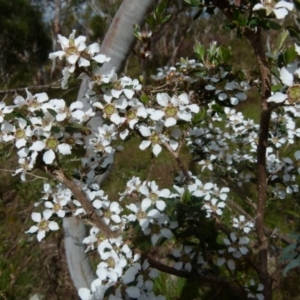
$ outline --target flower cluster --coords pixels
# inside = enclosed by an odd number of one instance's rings
[[[0,142],[7,143],[17,148],[19,166],[13,175],[21,174],[22,181],[36,168],[45,169],[49,174],[61,166],[72,167],[72,184],[82,192],[81,196],[61,183],[57,185],[44,184],[44,194],[36,206],[44,206],[42,213],[32,212],[32,220],[37,223],[26,232],[36,234],[40,242],[48,232],[58,230],[57,219],[75,215],[91,226],[89,234],[82,242],[86,245],[86,252],[96,251],[101,259],[96,270],[97,279],[93,281],[90,288],[79,288],[80,299],[103,299],[109,290],[108,299],[165,299],[163,295],[156,296],[153,291],[154,280],[159,276],[158,271],[152,267],[151,260],[136,247],[134,237],[142,237],[149,253],[159,245],[168,245],[168,267],[181,272],[195,272],[199,275],[215,268],[222,270],[224,264],[231,271],[235,270],[237,262],[247,256],[250,238],[254,236],[255,218],[251,219],[242,215],[231,218],[231,224],[226,217],[226,210],[230,206],[232,189],[246,201],[251,202],[241,188],[254,180],[259,132],[259,125],[232,107],[247,99],[246,93],[250,86],[243,78],[232,72],[224,64],[216,65],[216,58],[221,52],[214,41],[210,46],[211,59],[204,57],[201,61],[182,59],[176,66],[160,68],[152,80],[170,89],[152,89],[127,76],[118,77],[114,70],[104,75],[97,72],[98,67],[110,59],[100,53],[100,48],[97,43],[87,46],[85,36],[75,38],[75,31],[67,38],[59,35],[58,39],[62,49],[49,55],[51,59],[65,59],[67,65],[63,71],[62,87],[66,88],[71,74],[83,73],[80,77],[89,77],[90,81],[85,101],[76,101],[69,104],[63,99],[50,99],[46,93],[32,94],[26,89],[27,97],[17,95],[12,106],[0,101]],[[295,175],[299,174],[300,149],[282,158],[278,153],[287,143],[292,144],[300,135],[294,118],[300,116],[299,89],[296,78],[300,73],[296,66],[285,66],[279,70],[282,88],[268,99],[269,105],[274,105],[271,118],[266,157],[266,168],[270,195],[281,199],[299,190]],[[119,201],[110,199],[101,188],[98,179],[113,162],[115,156],[127,139],[134,136],[140,138],[139,149],[144,150],[149,147],[156,157],[165,149],[179,162],[181,172],[175,185],[169,188],[159,188],[156,182],[133,177],[127,183],[125,191],[120,194]],[[288,2],[280,1],[275,6],[271,0],[254,6],[254,10],[266,9],[269,16],[273,11],[277,18],[283,18],[292,7]],[[183,144],[187,145],[198,170],[194,174],[186,169],[178,156]],[[93,223],[80,197],[94,210],[93,214],[112,232],[121,234],[117,237],[109,237]],[[206,227],[215,229],[215,223],[225,221],[231,229],[216,233],[211,243],[204,234]],[[249,298],[254,297],[261,299],[262,284],[251,284],[245,287]],[[195,203],[195,210],[188,216],[181,212],[190,210]],[[85,153],[79,164],[78,153]],[[17,118],[11,120],[10,113],[16,113]],[[180,236],[180,229],[185,230],[184,235]],[[99,111],[103,119],[99,123]],[[297,44],[294,49],[300,53]],[[281,110],[274,109],[280,106]]]

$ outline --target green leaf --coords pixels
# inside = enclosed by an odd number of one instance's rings
[[[162,24],[169,20],[171,16],[172,15],[168,15],[164,17],[163,18],[161,24]]]
[[[193,6],[198,7],[200,3],[199,0],[184,0],[185,2]]]
[[[250,19],[248,23],[248,26],[251,28],[257,27],[259,24],[259,22],[257,18],[254,17]]]
[[[60,133],[61,132],[61,128],[57,126],[52,126],[51,131],[53,133]]]
[[[48,108],[47,107],[48,112],[54,117],[56,117],[57,113],[55,110]]]
[[[163,13],[165,10],[168,3],[168,0],[165,0],[161,1],[161,3],[157,6],[156,10],[156,14],[159,15],[163,14]]]
[[[205,56],[205,48],[202,44],[201,46],[201,43],[197,41],[195,44],[193,49],[195,54],[196,54],[197,58],[201,61],[203,61]]]
[[[283,53],[284,57],[284,62],[286,65],[292,62],[297,56],[298,55],[296,51],[295,52],[295,48],[294,45],[290,47]]]
[[[292,251],[297,248],[297,244],[292,244],[290,245],[289,245],[285,248],[283,250],[280,257],[280,261],[288,260],[287,259],[287,257],[286,256]]]
[[[224,112],[224,111],[223,107],[218,104],[213,104],[212,106],[212,110],[218,113],[223,114]]]
[[[227,62],[232,58],[232,52],[230,47],[220,46],[219,48],[221,60],[226,63]]]
[[[282,49],[287,38],[289,34],[289,31],[287,30],[285,30],[281,32],[278,36],[276,40],[276,51],[278,52]]]
[[[142,94],[140,97],[141,102],[145,104],[148,104],[149,100],[148,96],[146,94]]]
[[[278,84],[273,86],[272,87],[272,92],[277,92],[281,90],[282,86],[282,84]]]
[[[287,272],[294,268],[299,267],[300,265],[300,258],[298,255],[297,259],[292,260],[284,269],[283,271],[283,275],[286,276]]]
[[[299,42],[300,40],[300,36],[298,32],[299,32],[298,28],[291,26],[287,26],[286,28],[288,31],[290,35],[290,36],[296,38]]]
[[[279,30],[283,27],[278,23],[270,20],[268,22],[270,28],[274,30]]]
[[[206,109],[201,109],[199,113],[195,114],[192,120],[193,125],[197,125],[202,122],[205,118],[206,114]]]

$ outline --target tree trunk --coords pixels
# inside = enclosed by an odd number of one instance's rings
[[[136,24],[142,25],[144,16],[155,0],[124,0],[117,12],[108,31],[101,47],[101,53],[111,57],[111,60],[101,68],[100,73],[104,74],[115,68],[116,73],[120,73],[124,66],[129,55],[135,40],[133,33],[133,26]],[[85,246],[82,242],[86,234],[86,226],[82,223],[78,217],[72,217],[63,219],[63,224],[65,232],[65,248],[69,271],[76,289],[83,287],[90,288],[90,284],[96,277],[92,269],[87,255],[85,252]],[[83,101],[84,96],[88,88],[88,79],[83,79],[78,95],[77,100]],[[105,179],[109,175],[109,171],[100,178],[100,185]]]

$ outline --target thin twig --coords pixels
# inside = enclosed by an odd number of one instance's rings
[[[17,88],[5,90],[0,90],[0,95],[5,95],[11,93],[15,93],[31,89],[32,90],[49,89],[61,89],[61,87],[60,85],[58,86],[55,84],[60,83],[61,80],[60,80],[53,83],[45,85],[36,86],[32,86],[20,88]]]

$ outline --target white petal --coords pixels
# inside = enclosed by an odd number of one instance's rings
[[[190,104],[192,105],[188,105],[188,109],[189,108],[191,112],[196,113],[198,113],[200,110],[199,106],[196,104]]]
[[[134,298],[139,298],[140,294],[140,290],[139,288],[134,286],[131,286],[126,289],[126,293],[127,293],[129,297]]]
[[[144,229],[148,227],[149,225],[149,220],[147,219],[141,219],[139,222],[140,225],[142,229]]]
[[[151,143],[151,141],[147,140],[143,140],[140,145],[139,147],[141,150],[145,150]]]
[[[29,227],[31,228],[27,231],[25,232],[28,233],[36,233],[34,232],[38,231],[38,227],[34,225],[35,226]]]
[[[191,121],[192,117],[192,115],[188,112],[184,110],[185,111],[179,111],[178,114],[179,119],[181,119],[188,122]]]
[[[121,221],[121,219],[119,215],[112,215],[111,218],[115,223],[119,224]]]
[[[82,57],[80,57],[78,65],[80,66],[78,67],[83,67],[91,65],[90,64],[89,60],[86,59]]]
[[[280,74],[280,78],[283,83],[288,86],[291,86],[293,83],[294,79],[292,74],[284,67],[282,69],[281,67]]]
[[[159,104],[164,107],[166,107],[167,106],[170,99],[169,95],[166,93],[158,93],[156,99],[157,97],[157,100],[158,104]]]
[[[54,221],[50,221],[48,225],[49,229],[53,231],[55,231],[59,229],[59,228],[58,224]]]
[[[231,270],[235,270],[235,264],[233,260],[228,260],[227,263],[228,268]]]
[[[245,255],[250,251],[245,247],[240,247],[239,250],[243,255]]]
[[[69,56],[67,59],[70,64],[73,65],[75,64],[79,57],[77,54],[72,54],[74,55]]]
[[[225,93],[221,93],[218,95],[218,99],[221,101],[223,101],[227,99],[227,94]]]
[[[49,58],[53,60],[54,59],[57,57],[60,59],[62,59],[62,58],[65,54],[65,52],[63,51],[57,51],[49,54]]]
[[[171,118],[167,118],[164,124],[165,124],[166,127],[170,127],[176,124],[177,122],[175,118],[169,117]]]
[[[288,13],[288,11],[284,8],[278,8],[272,11],[275,13],[277,19],[283,19]]]
[[[163,211],[165,208],[166,207],[166,203],[164,202],[165,201],[160,200],[156,201],[156,207],[161,211]]]
[[[294,4],[292,3],[290,3],[286,1],[279,1],[276,5],[275,7],[278,8],[286,8],[286,9],[291,11],[292,10],[294,9]]]
[[[265,9],[265,7],[260,3],[256,4],[253,8],[253,12],[254,11],[262,9]]]
[[[129,89],[124,89],[123,91],[125,95],[128,99],[131,99],[133,97],[134,93],[134,91]]]
[[[146,211],[152,204],[151,200],[148,198],[147,198],[143,200],[141,204],[141,207],[143,211]]]
[[[40,222],[42,218],[40,213],[34,212],[33,212],[31,216],[32,220],[38,223]]]
[[[164,237],[168,239],[172,238],[173,235],[170,229],[166,228],[163,228],[161,231],[161,233]]]
[[[183,262],[179,261],[180,262],[176,262],[174,265],[174,268],[177,270],[181,270],[183,266]]]
[[[39,231],[37,235],[38,242],[39,241],[40,241],[44,238],[46,233],[45,230],[41,230],[43,231]]]
[[[26,141],[23,137],[22,139],[17,140],[15,144],[15,145],[18,149],[26,145],[27,142]]]
[[[96,209],[100,209],[103,205],[101,200],[97,199],[94,201],[93,200],[93,205]]]
[[[159,110],[155,110],[150,116],[151,119],[156,121],[159,120],[160,120],[164,117],[165,113],[163,111]],[[176,125],[176,122],[175,123]]]
[[[159,144],[157,144],[153,147],[152,151],[156,157],[160,152],[161,152],[162,148]]]
[[[151,135],[151,132],[149,128],[145,126],[141,126],[140,125],[139,130],[144,137],[147,137]]]
[[[186,104],[186,106],[189,102],[189,99],[187,93],[185,93],[181,94],[178,98],[178,99],[181,105],[182,104]]]
[[[84,112],[80,110],[75,110],[77,111],[72,112],[72,117],[80,121],[84,118],[85,114]]]
[[[239,103],[239,99],[236,97],[230,97],[230,103],[233,105],[237,105]]]
[[[160,238],[161,236],[157,234],[153,234],[151,237],[151,241],[153,245],[157,245],[156,244]]]
[[[71,153],[71,146],[65,143],[61,143],[63,144],[59,144],[57,148],[58,148],[59,152],[64,155],[72,154]]]
[[[267,101],[270,102],[280,103],[285,101],[287,99],[287,95],[280,92],[276,92],[275,94],[270,97],[269,97]]]
[[[53,213],[52,214],[52,210],[48,209],[47,209],[43,211],[43,217],[46,221],[47,220],[51,217]]]
[[[102,63],[110,61],[110,58],[105,56],[106,55],[100,54],[95,56],[94,55],[93,60],[94,60],[98,62],[98,63]]]
[[[121,123],[121,119],[119,115],[115,113],[112,115],[111,114],[110,120],[117,125],[119,125]]]
[[[247,99],[247,95],[243,92],[239,92],[235,94],[236,98],[237,96],[239,100],[242,101],[246,100]]]
[[[82,300],[90,300],[90,290],[86,288],[81,288],[78,290],[78,294],[81,299]]]
[[[122,138],[123,140],[128,136],[129,132],[129,131],[130,130],[126,129],[124,130],[121,132],[120,133],[121,140]]]
[[[55,155],[54,151],[50,149],[51,150],[46,151],[43,156],[43,159],[46,164],[51,164],[55,158]]]

